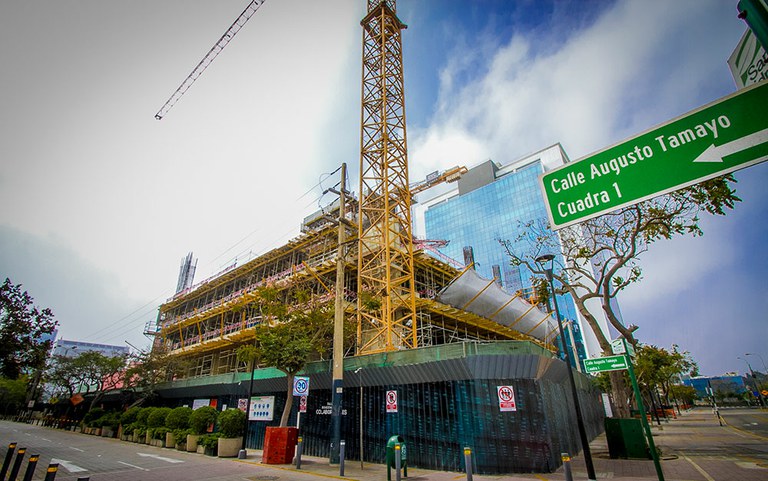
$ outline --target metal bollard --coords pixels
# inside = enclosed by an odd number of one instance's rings
[[[573,481],[571,466],[571,458],[569,453],[561,453],[561,459],[563,463],[564,472],[565,476],[565,481]]]
[[[2,468],[0,471],[0,480],[4,480],[5,478],[17,445],[17,443],[13,442],[8,444],[8,448]]]
[[[51,463],[48,467],[46,473],[46,477],[45,475],[44,481],[54,481],[57,473],[59,464],[57,463]]]
[[[345,457],[345,440],[340,440],[340,476],[344,478],[344,473],[345,463],[344,465]]]
[[[296,464],[296,469],[301,469],[301,459],[303,448],[303,437],[299,436],[298,439],[297,447]]]
[[[394,445],[395,467],[395,472],[396,478],[395,476],[396,481],[401,481],[401,446],[398,442]]]
[[[471,447],[464,447],[464,456],[466,472],[466,477],[467,481],[472,481],[473,479],[472,456]]]
[[[28,465],[24,474],[23,481],[31,481],[38,461],[40,456],[39,454],[32,454],[29,459]]]
[[[26,448],[20,448],[17,453],[17,456],[13,466],[9,475],[8,481],[16,481],[17,476],[24,457],[26,452]]]

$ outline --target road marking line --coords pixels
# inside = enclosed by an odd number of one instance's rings
[[[50,462],[53,463],[57,463],[71,473],[84,472],[88,470],[72,463],[70,461],[62,460],[56,458],[52,458]]]
[[[534,474],[534,476],[540,480],[544,481],[548,481],[548,478],[545,478],[545,477],[538,474]]]
[[[149,469],[144,468],[120,461],[117,461],[118,463],[131,467],[141,470],[145,471],[149,471]]]
[[[692,460],[687,456],[683,454],[683,458],[689,462],[698,472],[704,476],[707,481],[716,481],[711,476]]]
[[[148,457],[164,461],[171,463],[184,463],[184,461],[182,460],[170,458],[165,457],[154,454],[142,453],[136,453],[140,456],[144,457]]]
[[[69,448],[80,452],[86,452],[82,449],[71,446],[69,446]]]

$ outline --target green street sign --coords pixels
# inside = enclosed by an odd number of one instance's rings
[[[538,180],[545,197],[551,226],[555,230],[667,193],[767,160],[768,159],[768,82],[764,81],[693,111],[632,138],[541,175]]]
[[[617,355],[615,356],[610,356],[590,359],[586,359],[583,361],[586,374],[587,373],[591,373],[608,371],[621,370],[627,369],[627,363],[625,355]]]

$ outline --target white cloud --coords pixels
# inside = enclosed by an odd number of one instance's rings
[[[448,62],[440,77],[439,109],[427,130],[411,132],[412,163],[419,168],[423,165],[432,169],[441,150],[451,151],[449,146],[471,146],[469,158],[442,161],[442,169],[454,163],[477,161],[490,158],[504,163],[559,141],[574,159],[630,135],[640,132],[695,105],[705,88],[728,77],[725,59],[743,30],[737,18],[722,18],[715,3],[620,1],[586,29],[574,33],[567,43],[542,45],[538,38],[517,35],[507,44],[493,50],[458,47],[454,55],[460,60]],[[493,52],[482,62],[461,61],[487,52]],[[485,72],[468,75],[467,68],[477,68],[478,63],[485,65]],[[465,84],[457,80],[468,76],[475,79]]]

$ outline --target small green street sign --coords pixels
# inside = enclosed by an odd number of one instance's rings
[[[545,198],[551,225],[555,230],[667,193],[767,160],[768,159],[768,82],[763,81],[686,114],[665,124],[653,128],[635,137],[541,175],[538,179]]]
[[[583,360],[586,373],[591,373],[608,371],[621,370],[627,369],[627,363],[625,355],[618,355],[614,356],[610,356]]]

